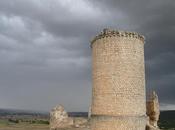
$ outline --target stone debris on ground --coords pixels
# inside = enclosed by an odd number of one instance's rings
[[[59,105],[55,107],[51,110],[50,115],[50,130],[54,130],[68,128],[89,128],[88,119],[89,118],[77,117],[69,117],[67,112],[65,110],[63,106],[61,105]]]

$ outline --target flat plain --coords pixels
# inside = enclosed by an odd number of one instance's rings
[[[49,130],[49,125],[47,124],[37,124],[23,123],[24,122],[20,123],[11,123],[7,120],[2,120],[1,118],[0,123],[0,130]],[[90,130],[87,128],[65,128],[63,129],[58,129],[61,130]]]
[[[6,121],[1,120],[0,123],[0,130],[49,130],[49,125],[43,124],[35,124],[21,123],[16,124],[10,123],[9,123]]]

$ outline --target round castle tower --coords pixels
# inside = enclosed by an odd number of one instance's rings
[[[91,130],[145,130],[146,122],[146,110],[145,87],[145,81],[144,58],[144,37],[136,33],[118,31],[114,30],[104,29],[101,33],[94,38],[91,43],[92,53],[92,78],[93,82],[92,101],[92,109]]]

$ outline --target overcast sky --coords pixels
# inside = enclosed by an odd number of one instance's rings
[[[161,105],[161,109],[175,109],[175,12],[175,0],[86,0],[0,0],[0,87],[0,108],[10,108],[49,111],[54,106],[58,104],[63,104],[68,111],[87,111],[90,104],[91,96],[91,51],[89,41],[104,28],[113,28],[121,30],[135,31],[141,33],[146,37],[145,52],[146,74],[146,84],[147,90],[155,90],[158,94]]]

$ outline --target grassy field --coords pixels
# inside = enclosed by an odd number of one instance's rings
[[[2,120],[1,118],[0,123],[0,130],[49,130],[49,125],[47,124],[40,124],[26,123],[22,122],[18,123],[12,123],[7,120]],[[64,129],[59,129],[62,130],[90,130],[86,128],[66,128]]]
[[[0,130],[49,130],[49,125],[45,124],[37,124],[23,123],[24,122],[20,123],[12,123],[7,120],[0,120]]]

